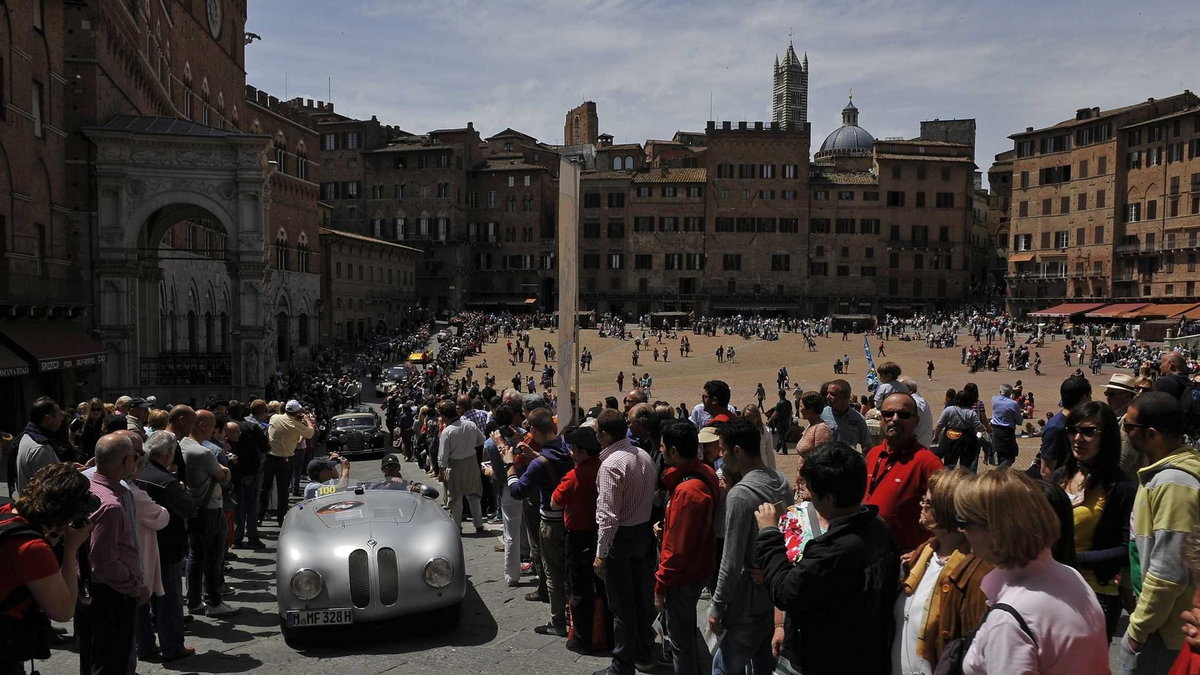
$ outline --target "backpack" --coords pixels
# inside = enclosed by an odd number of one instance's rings
[[[1200,439],[1200,387],[1197,387],[1195,382],[1189,378],[1180,397],[1180,406],[1185,417],[1185,426],[1184,431],[1188,438],[1193,440]]]
[[[962,675],[965,658],[980,627],[985,623],[988,616],[993,610],[1000,610],[1008,613],[1014,617],[1022,631],[1033,641],[1036,649],[1037,640],[1023,618],[1017,610],[1005,603],[994,603],[985,612],[981,618],[978,626],[969,634],[949,642],[945,646],[934,671],[934,675]]]
[[[30,599],[32,595],[27,586],[21,586],[0,601],[0,667],[10,661],[17,663],[34,659],[50,659],[49,636],[52,629],[49,618],[36,604],[24,612],[23,618],[19,619],[3,616],[7,612]],[[0,523],[0,540],[12,537],[22,537],[44,539],[43,535],[35,526],[19,522],[9,514],[0,514],[10,516],[7,521]]]

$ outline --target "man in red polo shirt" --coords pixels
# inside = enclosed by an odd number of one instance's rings
[[[564,439],[570,448],[575,465],[563,478],[553,492],[551,498],[551,507],[563,510],[564,524],[566,531],[566,548],[568,600],[572,633],[567,642],[567,648],[578,653],[588,653],[593,650],[595,598],[605,596],[604,582],[595,575],[592,564],[596,556],[597,538],[596,506],[598,493],[597,476],[600,466],[600,446],[592,427],[582,427],[565,434]]]
[[[719,380],[709,380],[703,386],[702,403],[705,411],[709,417],[704,426],[711,426],[726,423],[737,416],[729,407],[729,402],[731,398],[731,389],[726,382]]]
[[[703,586],[716,568],[714,520],[721,493],[716,472],[699,457],[698,431],[689,420],[674,420],[665,423],[661,431],[662,454],[668,466],[661,479],[670,492],[660,531],[661,553],[655,577],[655,606],[664,615],[666,632],[673,646],[675,673],[695,673],[699,671],[698,634],[696,608]]]
[[[920,501],[926,491],[929,477],[944,468],[942,462],[916,439],[915,432],[918,421],[918,409],[913,398],[908,393],[893,393],[885,398],[879,407],[884,420],[884,439],[881,444],[871,449],[866,457],[867,481],[864,503],[878,507],[880,516],[892,532],[902,553],[911,551],[928,538],[929,533],[919,525]]]

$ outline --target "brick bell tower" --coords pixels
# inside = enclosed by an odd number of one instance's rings
[[[772,120],[776,122],[801,124],[807,122],[807,114],[809,71],[809,65],[806,52],[802,61],[798,58],[790,41],[782,63],[776,56],[774,68]]]

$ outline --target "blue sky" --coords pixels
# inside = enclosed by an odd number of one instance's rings
[[[807,51],[811,65],[809,107],[814,149],[840,122],[840,111],[852,89],[862,126],[877,137],[917,136],[920,120],[974,117],[978,122],[976,163],[985,172],[995,154],[1011,147],[1008,134],[1070,118],[1081,107],[1111,108],[1188,89],[1199,92],[1200,1],[1145,0],[1135,3],[1106,0],[1075,1],[877,0],[810,1],[502,0],[253,0],[246,27],[264,38],[246,48],[247,82],[280,97],[327,98],[327,77],[338,112],[356,117],[371,117],[416,133],[473,122],[484,138],[509,126],[551,143],[561,143],[564,112],[586,99],[597,102],[601,130],[615,135],[617,143],[669,138],[677,130],[703,130],[711,107],[716,120],[769,120],[772,63],[792,39],[798,54]]]

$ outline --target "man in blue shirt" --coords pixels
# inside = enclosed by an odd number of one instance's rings
[[[1066,414],[1077,405],[1091,400],[1091,386],[1087,379],[1081,376],[1072,376],[1065,379],[1060,387],[1061,411],[1053,416],[1047,423],[1043,431],[1041,447],[1039,453],[1041,475],[1043,479],[1048,480],[1070,450],[1069,445],[1070,441],[1065,432],[1065,422]]]
[[[1013,396],[1013,386],[1007,383],[1001,385],[999,394],[992,398],[992,415],[990,422],[992,429],[992,446],[991,463],[1001,467],[1010,466],[1016,459],[1018,452],[1015,433],[1024,418],[1019,406]]]
[[[822,419],[830,428],[834,440],[846,443],[852,447],[859,446],[859,451],[865,454],[873,445],[865,419],[852,404],[851,385],[845,379],[836,379],[824,384],[828,404],[822,412]]]

